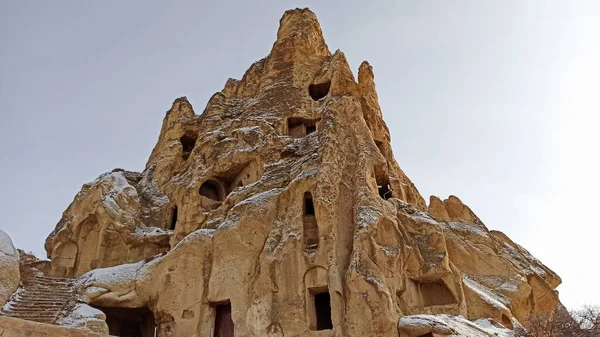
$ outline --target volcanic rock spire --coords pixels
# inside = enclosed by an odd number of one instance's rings
[[[468,207],[454,196],[444,201],[432,197],[430,209],[393,157],[389,132],[378,103],[372,66],[365,62],[359,68],[357,82],[342,51],[329,52],[315,15],[305,8],[285,12],[271,53],[250,67],[241,80],[228,79],[222,91],[214,94],[199,115],[186,98],[177,98],[165,117],[159,138],[142,173],[115,170],[84,186],[45,243],[55,276],[78,277],[88,303],[105,308],[145,308],[154,314],[159,336],[211,336],[215,329],[235,330],[235,336],[371,336],[423,335],[435,330],[421,327],[415,330],[410,320],[399,318],[416,314],[458,314],[470,319],[489,318],[507,327],[535,313],[553,310],[560,303],[554,288],[561,282],[558,276],[501,233],[488,230]]]

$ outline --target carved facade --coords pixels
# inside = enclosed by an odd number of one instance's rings
[[[342,52],[330,53],[314,13],[306,9],[285,12],[271,54],[252,65],[241,80],[230,79],[221,92],[215,93],[199,115],[184,96],[174,101],[164,120],[159,139],[142,173],[115,170],[84,186],[45,243],[51,262],[50,276],[77,279],[82,301],[104,312],[109,331],[116,335],[175,337],[200,336],[422,336],[434,331],[412,330],[404,317],[420,314],[461,315],[471,320],[490,318],[509,329],[533,313],[549,311],[560,305],[555,289],[561,278],[500,232],[489,231],[467,206],[454,196],[444,201],[432,196],[428,205],[393,157],[389,132],[379,107],[371,65],[362,63],[356,80]]]

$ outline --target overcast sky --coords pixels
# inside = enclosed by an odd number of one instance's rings
[[[162,119],[176,97],[186,96],[200,114],[211,94],[221,90],[228,77],[240,78],[252,63],[267,55],[276,37],[279,19],[287,8],[311,7],[319,18],[329,49],[344,51],[355,73],[363,59],[373,64],[383,116],[389,126],[396,159],[427,200],[432,193],[443,198],[457,194],[490,228],[505,232],[561,276],[560,297],[569,308],[588,303],[600,304],[599,238],[600,144],[600,2],[596,1],[317,1],[50,1],[0,0],[0,228],[9,234],[17,246],[45,257],[43,242],[83,184],[116,167],[141,171],[159,135]]]

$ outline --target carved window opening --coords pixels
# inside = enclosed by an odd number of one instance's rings
[[[328,288],[319,288],[315,289],[311,289],[311,293],[314,305],[314,309],[315,325],[311,328],[318,331],[323,330],[329,330],[333,329],[333,325],[331,315],[331,305],[330,296]]]
[[[287,119],[288,135],[294,138],[302,138],[312,133],[315,133],[318,129],[317,124],[319,121],[319,119],[309,119],[298,117],[291,117]]]
[[[132,337],[152,337],[156,336],[156,325],[153,313],[147,307],[139,308],[119,308],[97,307],[97,308],[105,313],[106,317],[106,323],[109,329],[109,333],[111,336]]]
[[[237,166],[219,175],[219,178],[221,178],[229,188],[229,192],[233,191],[235,188],[240,187],[246,186],[255,182],[259,180],[262,175],[262,165],[256,160],[254,160],[249,162],[242,165]]]
[[[327,81],[322,83],[314,84],[309,85],[309,94],[314,101],[317,101],[323,98],[328,95],[330,88],[331,81]]]
[[[316,124],[314,122],[305,125],[305,131],[306,135],[316,132],[317,128],[316,129]]]
[[[419,281],[414,281],[416,284],[420,298],[420,305],[424,307],[446,305],[453,304],[457,303],[456,299],[443,280],[439,279],[435,280]]]
[[[199,191],[200,195],[215,201],[223,201],[225,196],[224,196],[222,191],[222,187],[220,183],[214,180],[208,180],[202,184]]]
[[[182,156],[184,160],[187,160],[195,146],[196,142],[196,136],[185,134],[180,138],[180,142],[182,146]]]
[[[170,228],[170,230],[174,230],[176,226],[178,213],[178,207],[176,206],[174,206],[172,210]]]
[[[311,192],[306,192],[304,195],[304,215],[310,215],[314,216],[315,214],[314,205]]]
[[[388,176],[384,176],[377,179],[377,186],[378,192],[381,198],[385,200],[387,200],[392,197],[392,191],[390,185]]]
[[[312,196],[311,192],[305,192],[304,196],[303,207],[303,229],[305,248],[308,250],[315,250],[318,248],[319,240],[319,233],[318,226],[316,218],[314,205]]]
[[[227,303],[221,303],[214,305],[215,312],[214,337],[234,337],[234,326],[231,313],[231,305],[228,301]]]
[[[200,201],[203,208],[207,210],[212,210],[218,208],[231,192],[236,188],[246,186],[255,182],[261,178],[263,171],[263,165],[257,160],[253,160],[243,164],[234,166],[226,171],[220,173],[214,177],[208,180],[201,185],[199,192],[202,197]]]

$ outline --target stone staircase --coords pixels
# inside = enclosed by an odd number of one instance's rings
[[[62,311],[69,308],[75,303],[76,293],[73,279],[57,278],[33,275],[29,275],[22,278],[22,285],[1,310],[0,314],[5,316],[44,323],[54,323]]]

